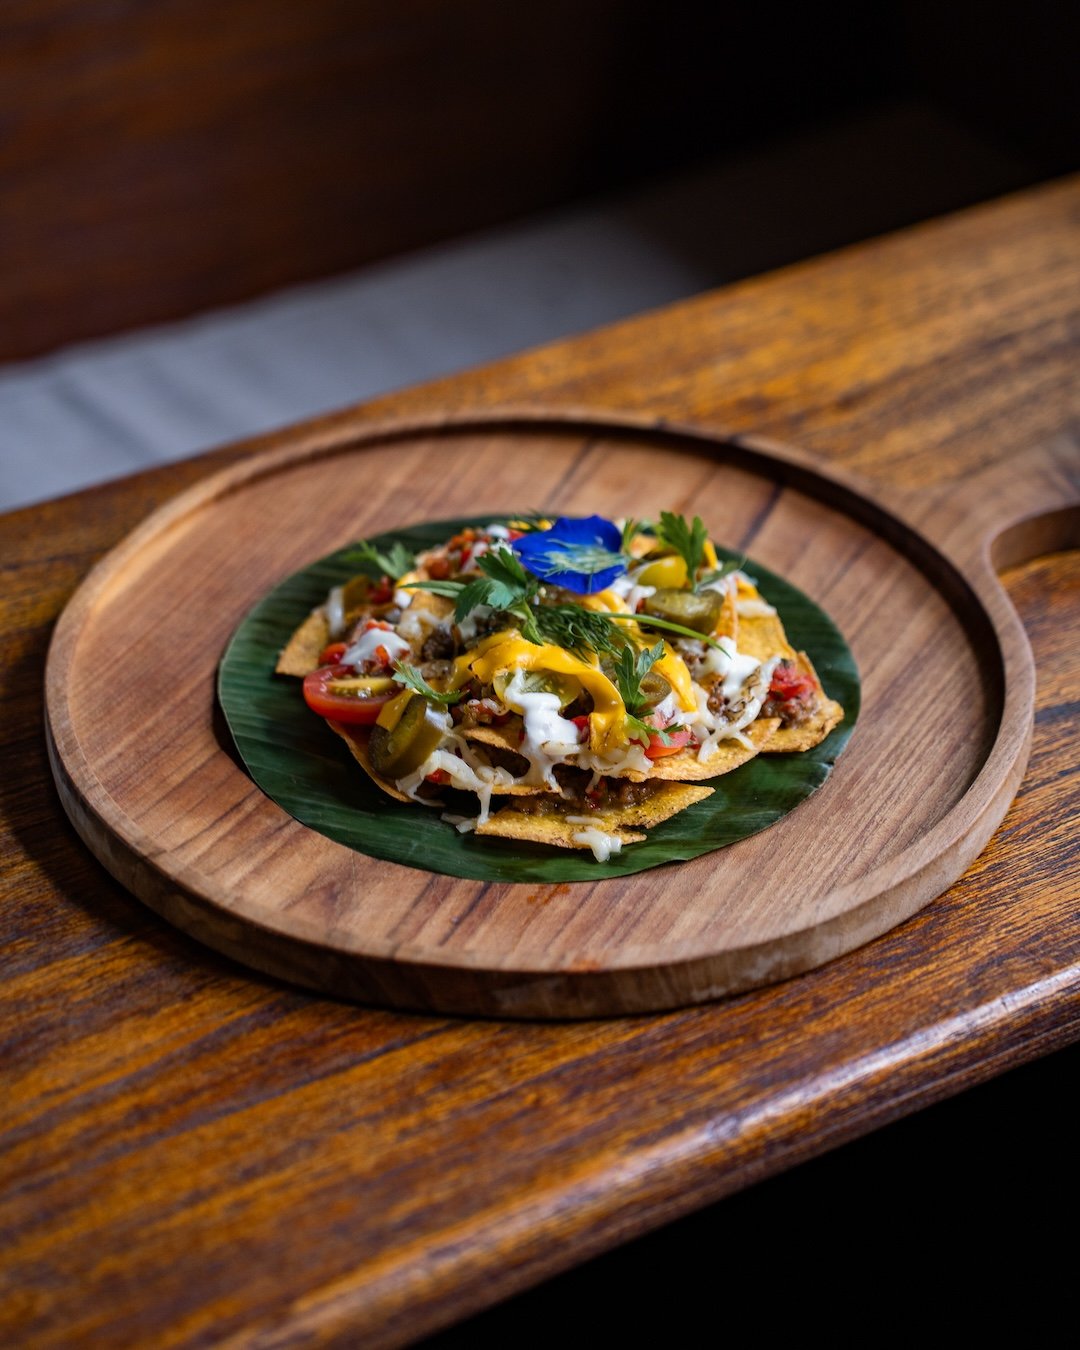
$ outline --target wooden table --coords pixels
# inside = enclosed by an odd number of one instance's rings
[[[990,846],[954,887],[903,927],[809,975],[720,1004],[660,1016],[561,1024],[471,1021],[361,1009],[282,986],[234,966],[171,929],[117,886],[82,847],[63,815],[49,777],[42,726],[41,676],[51,624],[90,565],[159,502],[259,444],[240,446],[12,515],[3,519],[3,908],[0,1325],[5,1343],[190,1345],[236,1336],[246,1344],[399,1344],[464,1316],[594,1253],[1019,1063],[1075,1041],[1080,1030],[1080,925],[1076,916],[1077,682],[1074,654],[1080,563],[1062,551],[1011,570],[1006,585],[1032,636],[1040,677],[1033,757],[1020,794]],[[369,405],[359,418],[512,405],[636,410],[793,443],[892,493],[950,481],[1034,445],[1076,473],[1077,352],[1068,335],[1080,307],[1080,181],[1062,182]],[[1060,544],[1075,543],[1076,511],[1060,516]]]

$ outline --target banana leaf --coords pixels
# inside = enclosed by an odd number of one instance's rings
[[[281,807],[305,825],[361,853],[434,872],[486,881],[535,882],[595,881],[686,860],[723,847],[769,827],[823,785],[851,733],[859,710],[860,684],[853,656],[838,629],[823,611],[792,585],[751,560],[741,564],[780,615],[793,647],[808,652],[828,694],[843,705],[846,717],[821,744],[806,753],[759,755],[735,771],[709,782],[714,795],[649,829],[647,841],[629,845],[602,864],[588,851],[559,850],[526,842],[460,833],[433,809],[393,801],[370,782],[341,740],[304,703],[299,680],[273,674],[277,655],[295,629],[334,586],[363,570],[345,547],[289,577],[258,602],[235,631],[219,666],[218,697],[238,752],[255,783]],[[488,517],[429,522],[372,537],[380,552],[399,540],[413,553],[436,546],[466,526],[492,523]],[[460,797],[464,814],[475,815],[476,798]],[[447,795],[447,810],[456,809],[453,793]],[[742,557],[717,549],[720,559]]]

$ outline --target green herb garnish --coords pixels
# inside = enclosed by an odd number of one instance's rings
[[[589,610],[573,605],[539,605],[531,610],[530,625],[536,637],[523,625],[521,634],[530,641],[551,643],[577,653],[610,654],[626,647],[629,642],[628,636],[620,626],[612,622],[608,613]]]
[[[613,665],[614,681],[628,713],[636,716],[649,703],[642,690],[642,682],[657,661],[664,657],[664,641],[659,641],[653,648],[636,650],[629,644],[621,648]]]
[[[694,589],[699,590],[712,583],[724,579],[740,569],[746,561],[745,556],[739,561],[732,559],[725,562],[718,568],[707,573],[698,580]]]
[[[551,643],[578,653],[591,652],[600,655],[617,652],[630,641],[621,625],[625,621],[640,621],[640,614],[588,610],[578,605],[546,605],[540,602],[540,582],[527,573],[515,554],[508,548],[492,548],[476,560],[482,574],[466,583],[452,580],[424,580],[407,583],[406,589],[421,589],[455,600],[455,621],[460,624],[469,613],[480,605],[506,612],[516,619],[522,636],[535,644]],[[715,640],[687,627],[648,615],[648,625],[713,646],[719,645]]]
[[[545,577],[557,572],[572,572],[587,576],[594,576],[614,567],[625,570],[626,559],[622,552],[614,552],[598,544],[556,540],[553,547],[536,558],[536,562],[546,565],[546,571],[538,567],[538,571]]]
[[[621,550],[629,559],[630,555],[631,544],[638,534],[648,530],[647,522],[637,520],[633,518],[627,518],[622,529]]]
[[[686,564],[688,580],[693,587],[699,569],[704,561],[707,530],[700,517],[695,515],[692,524],[688,525],[685,517],[665,510],[661,515],[656,534],[661,543],[679,555]]]
[[[415,557],[400,541],[395,540],[385,552],[381,552],[368,540],[359,540],[342,557],[342,561],[349,564],[376,569],[379,576],[386,576],[395,581],[411,570],[415,564]]]
[[[464,695],[464,690],[448,691],[437,691],[428,684],[417,668],[399,661],[395,663],[392,679],[431,701],[446,705],[457,703]]]
[[[461,587],[456,594],[455,619],[459,623],[476,607],[483,605],[499,610],[513,610],[515,606],[528,601],[538,590],[539,583],[527,573],[516,555],[507,546],[490,549],[477,558],[476,563],[482,574],[466,583],[452,583]]]
[[[650,706],[649,700],[642,688],[643,681],[657,661],[664,657],[664,642],[660,641],[650,649],[634,649],[629,643],[620,650],[611,669],[611,675],[626,708],[629,739],[648,744],[657,736],[664,745],[672,744],[671,731],[682,729],[677,726],[662,728],[655,727],[641,716]]]
[[[536,644],[552,643],[572,651],[604,653],[613,652],[626,643],[626,635],[603,614],[574,605],[545,605],[540,602],[540,581],[528,574],[514,553],[506,548],[493,548],[476,559],[482,574],[466,582],[426,580],[409,583],[408,588],[423,589],[455,600],[455,621],[460,624],[474,609],[481,605],[507,613],[516,620],[523,637]]]

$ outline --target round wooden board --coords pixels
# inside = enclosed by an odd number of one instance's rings
[[[796,452],[627,421],[506,415],[290,436],[281,447],[209,479],[156,513],[95,569],[60,620],[50,654],[47,693],[52,762],[65,807],[90,848],[120,880],[171,922],[243,963],[335,994],[397,1006],[508,1016],[572,1017],[649,1011],[701,1001],[805,971],[887,930],[944,889],[982,848],[1015,791],[1026,757],[1033,685],[1023,635],[981,577],[966,577],[924,538],[881,507],[806,463]],[[460,880],[366,857],[300,825],[258,790],[235,760],[215,704],[215,668],[233,630],[254,602],[282,578],[354,538],[420,519],[530,508],[645,517],[665,506],[701,514],[714,537],[788,578],[831,614],[853,649],[863,681],[863,708],[853,739],[823,789],[773,827],[720,852],[623,878],[550,886]]]

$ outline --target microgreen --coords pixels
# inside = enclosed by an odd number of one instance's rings
[[[625,560],[622,553],[610,550],[599,544],[555,541],[555,546],[545,551],[535,554],[535,561],[542,564],[544,570],[539,574],[547,576],[562,572],[572,572],[591,577],[612,568],[625,569]]]

